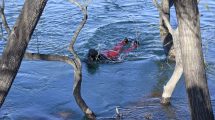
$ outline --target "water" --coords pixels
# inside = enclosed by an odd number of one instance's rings
[[[174,119],[182,120],[190,119],[187,97],[183,77],[174,91],[172,98],[172,105],[168,107],[161,106],[159,102],[163,87],[170,77],[175,66],[171,63],[166,63],[164,53],[159,38],[159,31],[158,27],[159,19],[158,12],[150,1],[142,0],[93,0],[88,8],[89,18],[76,43],[75,48],[83,61],[88,49],[93,48],[104,50],[110,48],[125,37],[133,38],[138,37],[140,43],[140,47],[128,55],[122,63],[112,64],[100,64],[94,68],[90,68],[83,62],[83,72],[82,95],[89,106],[95,112],[99,119],[107,119],[114,116],[116,106],[123,114],[125,119],[132,120],[138,119],[140,120],[150,118],[157,120]],[[59,62],[31,61],[24,60],[8,96],[0,112],[1,119],[6,120],[79,120],[85,117],[76,104],[72,95],[73,77],[73,68],[67,64]],[[75,29],[82,17],[80,10],[67,1],[59,0],[49,0],[44,12],[35,31],[30,44],[28,50],[34,52],[66,55],[70,54],[67,50],[69,42]],[[215,93],[215,69],[214,54],[215,22],[215,1],[210,0],[201,1],[199,6],[201,14],[201,29],[203,42],[204,54],[207,64],[207,73],[209,88],[213,107],[215,110],[215,97],[213,93]],[[14,24],[19,12],[23,4],[23,0],[14,0],[12,1],[6,0],[6,7],[5,11],[10,27]],[[171,25],[177,26],[175,14],[172,14]],[[5,42],[0,41],[1,45],[0,47],[1,53]]]

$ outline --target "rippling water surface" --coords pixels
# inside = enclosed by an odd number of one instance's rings
[[[97,115],[99,119],[107,119],[114,116],[116,106],[123,114],[125,119],[131,120],[152,118],[156,120],[175,119],[181,120],[190,119],[187,97],[183,77],[176,88],[172,98],[172,105],[167,107],[162,106],[159,102],[163,87],[172,74],[174,64],[166,62],[163,50],[159,39],[159,19],[158,12],[153,5],[150,0],[93,0],[88,8],[89,18],[76,43],[75,48],[84,61],[88,49],[93,48],[101,50],[105,50],[110,48],[125,37],[134,38],[138,38],[140,45],[138,49],[130,53],[122,63],[112,64],[103,64],[90,68],[83,62],[83,79],[82,94],[84,99]],[[30,61],[24,60],[4,105],[1,109],[0,115],[0,119],[7,120],[75,120],[84,119],[83,114],[77,106],[72,95],[73,77],[73,68],[65,63],[58,62]],[[67,55],[69,54],[67,50],[69,42],[75,29],[83,17],[79,9],[67,1],[61,0],[49,0],[49,1],[33,35],[28,50],[34,52]],[[207,64],[207,73],[208,81],[213,107],[215,110],[215,64],[214,60],[215,44],[214,40],[215,36],[215,1],[210,0],[201,1],[199,6],[201,14],[201,29],[203,42],[204,54]],[[23,5],[23,0],[6,0],[6,7],[5,11],[10,26],[12,27]],[[177,26],[175,14],[171,14],[171,25]],[[0,41],[0,47],[1,53],[5,42]]]

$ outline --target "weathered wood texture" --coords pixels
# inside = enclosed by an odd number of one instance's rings
[[[195,120],[214,120],[213,110],[212,109],[209,92],[208,88],[206,75],[203,56],[202,49],[201,37],[200,28],[199,13],[197,3],[198,5],[197,0],[175,0],[174,3],[176,9],[177,19],[178,19],[179,37],[181,47],[182,59],[183,66],[185,79],[186,87],[188,95],[191,112],[192,119]]]
[[[23,7],[21,12],[13,28],[9,37],[8,42],[3,52],[1,64],[0,62],[0,105],[1,107],[6,97],[18,71],[25,52],[25,51],[30,40],[34,30],[40,17],[47,2],[47,0],[26,0]]]

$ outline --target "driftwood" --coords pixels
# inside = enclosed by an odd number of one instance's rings
[[[87,10],[87,6],[83,5],[80,5],[77,1],[73,0],[70,0],[70,2],[71,2],[78,6],[81,10],[84,16],[80,24],[76,30],[72,38],[69,48],[69,50],[72,54],[74,58],[75,65],[74,70],[74,77],[75,81],[73,87],[73,94],[77,103],[81,109],[89,119],[96,119],[96,117],[94,113],[92,111],[87,105],[81,96],[81,90],[82,74],[82,66],[81,61],[79,57],[74,49],[74,43],[75,43],[77,38],[79,34],[79,33],[84,26],[86,22],[88,17]]]

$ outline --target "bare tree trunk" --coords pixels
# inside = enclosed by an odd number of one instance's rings
[[[160,12],[160,33],[161,41],[163,44],[164,51],[168,59],[173,60],[175,59],[175,56],[173,44],[172,36],[168,29],[169,28],[167,28],[162,16],[163,14],[168,20],[169,22],[170,20],[170,3],[169,1],[171,0],[162,0],[161,5],[161,9],[163,13],[162,15]]]
[[[0,64],[0,107],[1,107],[6,97],[18,71],[25,52],[25,51],[30,40],[34,30],[40,17],[47,2],[47,0],[26,0],[24,4],[23,8],[13,28],[9,37],[8,42],[5,49],[4,49],[2,57],[2,60]]]
[[[200,28],[199,13],[197,3],[198,5],[197,0],[175,0],[174,2],[176,9],[177,17],[179,25],[179,36],[180,40],[182,57],[184,73],[185,77],[186,87],[188,95],[190,106],[192,119],[195,120],[214,120],[214,117],[210,99],[210,96],[208,88],[206,75],[203,57],[202,48],[201,37]]]

